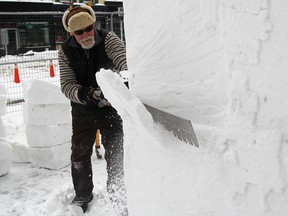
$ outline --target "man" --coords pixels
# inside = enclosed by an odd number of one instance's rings
[[[98,85],[95,75],[101,68],[122,71],[127,70],[125,45],[115,33],[95,29],[94,24],[96,20],[95,14],[92,8],[86,5],[82,5],[66,11],[62,19],[63,26],[71,35],[62,45],[59,51],[60,80],[61,90],[68,99],[70,99],[72,108],[72,136],[71,171],[74,188],[76,194],[72,202],[77,205],[82,207],[84,213],[87,208],[88,204],[93,198],[92,192],[93,188],[91,158],[96,134],[96,130],[100,129],[101,133],[101,142],[105,149],[105,159],[107,163],[107,189],[110,199],[117,208],[121,210],[120,215],[128,215],[128,211],[126,205],[126,194],[124,184],[123,153],[123,135],[122,120],[117,112],[105,98]]]

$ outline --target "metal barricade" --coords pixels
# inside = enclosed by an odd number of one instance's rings
[[[30,52],[24,55],[18,56],[5,56],[0,59],[0,85],[4,85],[7,90],[7,110],[6,115],[17,115],[22,113],[22,106],[24,101],[23,88],[23,81],[25,84],[25,80],[32,79],[36,79],[45,81],[59,85],[60,84],[59,77],[59,68],[57,54],[58,56],[58,51],[46,51],[37,53],[33,52]]]
[[[59,79],[58,50],[60,46],[69,36],[62,26],[62,20],[63,12],[16,12],[12,13],[4,12],[0,12],[0,80],[0,84],[6,87],[8,94],[7,109],[6,116],[17,115],[22,113],[22,106],[24,102],[22,85],[24,80],[31,79],[38,79],[50,82],[59,85],[60,83]],[[97,29],[103,28],[107,30],[114,31],[124,42],[125,40],[123,16],[123,12],[95,12],[96,17],[96,21],[95,25]],[[50,75],[51,63],[55,71],[55,76],[51,77]],[[17,79],[17,71],[19,78],[19,83]]]

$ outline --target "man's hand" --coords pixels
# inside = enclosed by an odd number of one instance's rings
[[[100,88],[100,87],[95,88],[89,87],[83,87],[83,88],[79,90],[78,95],[80,100],[86,102],[91,102],[98,105],[101,108],[105,106],[111,106],[111,104],[105,99],[103,94]]]

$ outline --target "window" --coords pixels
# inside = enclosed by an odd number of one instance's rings
[[[27,22],[23,23],[18,23],[18,27],[20,35],[20,46],[21,48],[26,47],[26,48],[43,47],[48,47],[50,46],[49,33],[49,26],[48,22]]]

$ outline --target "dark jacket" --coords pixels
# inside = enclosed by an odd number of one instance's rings
[[[67,58],[69,63],[69,67],[71,67],[76,75],[77,83],[78,84],[84,87],[98,87],[98,86],[95,74],[102,68],[106,69],[117,70],[117,67],[113,63],[113,62],[107,55],[105,48],[105,39],[108,33],[106,30],[95,30],[95,44],[90,50],[85,50],[79,45],[74,37],[68,38],[62,45],[62,49]],[[99,108],[98,105],[91,102],[87,102],[86,104],[82,104],[71,101],[71,103],[73,110],[83,114],[102,114],[114,108],[107,106],[108,107]]]

